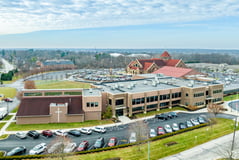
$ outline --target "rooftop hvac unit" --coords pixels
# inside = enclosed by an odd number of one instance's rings
[[[146,80],[142,83],[145,85],[147,85],[147,81]]]
[[[130,85],[127,86],[128,89],[132,89],[132,86]]]
[[[89,93],[92,93],[94,91],[91,89],[89,89]]]

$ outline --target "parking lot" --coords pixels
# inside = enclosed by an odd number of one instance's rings
[[[91,135],[81,134],[81,136],[77,137],[70,135],[68,135],[69,139],[73,142],[74,142],[78,145],[83,141],[85,140],[89,142],[89,145],[88,150],[94,149],[93,148],[93,146],[97,138],[102,137],[104,137],[104,142],[105,142],[103,147],[107,147],[108,140],[112,137],[116,137],[118,140],[117,145],[128,143],[130,133],[132,132],[131,127],[135,123],[130,123],[128,124],[122,124],[118,125],[116,124],[110,127],[106,127],[107,132],[103,134],[99,133],[93,131]],[[21,139],[17,137],[14,135],[10,135],[8,138],[0,141],[0,150],[6,151],[7,152],[11,150],[13,148],[19,146],[25,146],[27,150],[26,154],[28,154],[30,149],[31,149],[38,144],[45,142],[48,146],[49,145],[53,143],[55,139],[56,135],[52,137],[48,138],[41,135],[38,139],[34,139],[28,136],[26,139]],[[165,121],[160,119],[152,118],[147,119],[144,123],[148,126],[148,131],[152,128],[156,129],[158,126],[162,126],[162,127],[167,124],[171,125],[175,123],[179,124],[181,122],[185,122],[190,119],[198,117],[199,115],[203,115],[207,117],[210,116],[206,113],[178,113],[178,117],[171,119],[165,120]],[[230,115],[219,114],[218,116],[221,117],[233,119],[235,117]]]

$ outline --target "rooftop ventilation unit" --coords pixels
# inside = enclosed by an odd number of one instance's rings
[[[89,89],[89,93],[92,93],[94,91],[91,89]]]
[[[147,85],[147,81],[146,80],[142,83],[145,85]]]
[[[129,85],[126,87],[131,90],[133,88],[131,87],[133,86]]]
[[[152,86],[156,87],[157,85],[158,84],[154,81],[152,81]]]

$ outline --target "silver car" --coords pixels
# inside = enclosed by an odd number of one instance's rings
[[[46,150],[47,146],[46,143],[41,143],[32,148],[29,152],[30,155],[34,155],[42,153]]]
[[[157,134],[155,130],[156,129],[150,129],[149,137],[151,138],[157,136]]]
[[[17,137],[23,139],[27,138],[27,133],[23,132],[18,132],[14,135]]]
[[[172,127],[171,129],[170,125],[166,124],[164,127],[165,131],[168,133],[169,133],[173,132]]]

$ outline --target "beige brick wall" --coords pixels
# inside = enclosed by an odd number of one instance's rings
[[[85,112],[94,111],[92,112],[96,111],[100,111],[101,113],[102,109],[102,98],[101,96],[95,97],[89,97],[91,96],[87,97],[86,96],[84,97],[83,95],[82,100],[82,107]],[[98,107],[87,107],[87,102],[98,102]]]
[[[50,123],[50,116],[44,116],[40,117],[16,117],[16,124],[41,124],[39,123],[45,124]]]
[[[90,120],[101,120],[101,112],[100,111],[96,111],[94,112],[85,112],[85,121]]]

